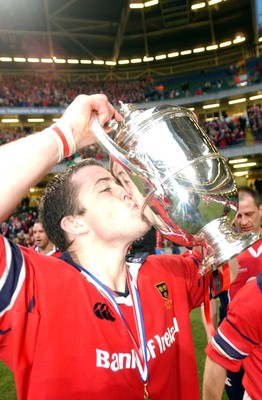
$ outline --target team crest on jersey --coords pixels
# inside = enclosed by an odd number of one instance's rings
[[[162,282],[160,283],[156,285],[155,285],[157,289],[164,299],[167,299],[168,297],[168,290],[167,286],[165,282]]]

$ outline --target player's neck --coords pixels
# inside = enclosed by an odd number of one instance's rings
[[[53,243],[49,243],[44,247],[38,247],[39,252],[43,254],[47,254],[52,251],[54,250],[54,245]]]
[[[70,252],[72,259],[83,267],[96,277],[100,281],[111,289],[115,291],[121,292],[125,292],[126,284],[126,270],[125,251],[120,251],[117,249],[109,249],[101,251],[96,251],[92,248],[87,251],[79,252]]]

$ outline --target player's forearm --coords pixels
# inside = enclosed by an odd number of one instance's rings
[[[239,269],[239,264],[236,258],[236,257],[234,258],[228,262],[228,263],[230,270],[230,283],[231,283],[236,279]]]
[[[28,192],[30,188],[34,185],[57,164],[59,156],[57,143],[53,135],[48,135],[45,131],[28,136],[25,138],[0,146],[0,179],[1,185],[0,208],[0,220],[3,221],[16,207],[21,200]]]
[[[226,370],[208,357],[206,359],[204,375],[203,384],[203,400],[221,400],[224,388],[225,381],[226,377]]]

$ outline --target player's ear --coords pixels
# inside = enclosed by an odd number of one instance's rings
[[[66,232],[70,234],[77,235],[88,231],[88,229],[85,223],[83,218],[80,216],[65,216],[67,217],[63,217],[60,224],[62,229]]]

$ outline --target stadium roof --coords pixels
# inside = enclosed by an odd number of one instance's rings
[[[182,71],[230,63],[255,54],[255,44],[258,38],[258,34],[255,21],[254,0],[221,0],[218,4],[212,5],[196,10],[190,8],[197,0],[160,0],[157,5],[140,9],[130,9],[129,4],[137,0],[14,0],[5,1],[0,0],[1,9],[0,20],[0,57],[48,58],[90,60],[91,64],[57,64],[52,68],[58,71],[83,71],[126,74],[147,69],[153,69],[159,74],[169,74],[171,69]],[[238,35],[243,35],[246,39],[244,43],[201,53],[194,53],[184,56],[179,54],[183,51],[204,48],[213,44],[220,44],[234,39]],[[37,69],[36,64],[20,63],[0,62],[0,71],[20,68],[29,72]],[[122,65],[118,64],[119,60],[143,59],[145,56],[154,57],[154,61]],[[93,64],[100,60],[117,62],[116,66]],[[170,54],[178,53],[179,57],[167,57],[156,61],[155,57]],[[51,68],[45,64],[44,69]]]

